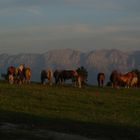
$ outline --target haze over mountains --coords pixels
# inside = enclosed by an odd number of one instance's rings
[[[98,50],[87,52],[82,52],[74,50],[68,49],[64,49],[60,50],[54,50],[41,54],[19,54],[15,55],[5,54],[0,54],[0,73],[6,73],[7,67],[13,65],[13,66],[17,66],[22,63],[23,63],[27,66],[31,66],[32,73],[31,80],[34,81],[39,81],[40,79],[40,73],[42,69],[46,69],[50,66],[53,70],[58,69],[76,69],[81,66],[84,66],[88,71],[88,83],[93,84],[97,84],[96,79],[98,71],[99,72],[104,72],[106,75],[106,82],[110,81],[109,80],[109,76],[112,70],[116,69],[122,72],[126,72],[130,70],[136,69],[140,69],[140,51],[136,51],[126,52],[118,50]]]

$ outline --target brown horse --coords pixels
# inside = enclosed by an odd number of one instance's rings
[[[99,87],[103,87],[105,78],[105,74],[103,73],[98,73],[97,78],[98,85]]]
[[[119,81],[118,78],[119,80],[118,76],[119,74],[117,70],[116,70],[112,71],[112,72],[110,76],[110,78],[111,84],[113,88],[117,88],[119,84]]]
[[[18,84],[30,83],[31,71],[32,70],[28,67],[24,67],[26,66],[23,64],[19,65],[19,66],[15,68],[15,75],[14,82]]]
[[[24,82],[29,83],[30,82],[31,72],[30,68],[29,67],[25,68],[27,67],[24,67],[24,65],[20,65],[20,67],[16,67],[12,66],[8,67],[6,76],[5,77],[9,82],[11,84],[15,83],[19,84],[23,84]],[[4,78],[4,73],[3,76]]]
[[[25,81],[25,83],[30,83],[31,73],[31,69],[28,67],[24,68],[23,70]]]
[[[9,83],[12,84],[14,83],[15,69],[15,67],[14,66],[10,66],[9,68],[8,66],[7,72],[7,76],[6,77]]]
[[[52,85],[52,81],[53,75],[52,69],[48,68],[50,69],[44,70],[42,70],[41,73],[41,78],[40,76],[41,80],[41,83],[44,84],[46,83],[46,78],[48,81],[49,85]]]
[[[118,87],[122,85],[122,84],[126,87],[128,88],[132,86],[133,85],[132,81],[134,77],[137,77],[136,73],[132,71],[125,74],[119,73],[119,72],[115,70],[115,71],[112,72],[110,76],[110,80],[112,84],[112,87]]]
[[[7,72],[8,76],[10,74],[14,75],[15,73],[15,67],[14,66],[10,66],[9,68],[8,66]]]
[[[128,86],[129,88],[133,77],[133,76],[131,72],[129,72],[125,74],[120,74],[119,77],[120,83],[121,81],[124,85],[124,86],[128,88]]]

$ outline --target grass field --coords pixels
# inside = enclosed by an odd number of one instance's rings
[[[14,128],[14,131],[5,131],[5,129],[0,128],[1,129],[0,133],[3,139],[8,139],[10,138],[19,139],[21,136],[26,139],[31,139],[29,138],[34,137],[37,139],[45,139],[45,136],[41,135],[36,136],[31,133],[37,130],[42,130],[68,134],[73,135],[79,135],[87,138],[106,139],[134,139],[140,139],[140,89],[127,89],[123,88],[119,89],[113,89],[109,87],[100,88],[95,86],[88,86],[81,89],[75,88],[69,85],[61,87],[59,86],[54,86],[50,87],[41,85],[37,83],[32,83],[29,85],[10,85],[2,80],[0,83],[0,121],[1,125],[8,123],[16,125],[21,130],[26,130],[26,133]],[[49,139],[53,139],[52,137]]]

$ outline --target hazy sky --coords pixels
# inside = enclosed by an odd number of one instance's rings
[[[105,49],[116,48],[125,50],[136,49],[140,49],[140,0],[0,0],[0,53],[40,53],[45,52],[51,49],[68,48],[84,51],[99,49]]]

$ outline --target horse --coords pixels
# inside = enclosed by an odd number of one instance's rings
[[[14,78],[15,68],[14,66],[11,66],[7,68],[7,73],[2,73],[1,76],[3,78],[6,80],[8,80],[8,82],[12,84],[14,82]]]
[[[64,84],[66,80],[72,80],[72,81],[74,84],[74,86],[79,86],[77,87],[81,88],[81,79],[80,74],[79,76],[76,70],[55,70],[54,75],[53,73],[55,80],[55,84]]]
[[[122,82],[123,83],[125,87],[129,88],[131,83],[132,78],[132,74],[129,72],[125,74],[120,74],[119,77],[120,82]]]
[[[138,76],[136,72],[134,71],[132,71],[128,73],[131,73],[131,79],[129,85],[129,87],[137,87],[138,83]]]
[[[70,79],[73,80],[75,80],[73,78],[75,77],[74,73],[75,75],[75,71],[73,70],[55,70],[53,76],[54,74],[55,82],[56,84],[60,83],[61,84],[65,82],[65,81]]]
[[[5,75],[3,74],[2,76],[6,78],[7,78],[7,79],[11,85],[12,84],[14,83],[21,84],[25,82],[28,83],[30,82],[31,72],[30,68],[28,66],[26,69],[25,65],[22,64],[17,67],[12,66],[8,67],[7,72],[7,74]]]
[[[68,79],[74,80],[75,77],[79,75],[78,74],[76,70],[63,70],[62,73],[62,78],[65,82],[65,80],[70,80]]]
[[[15,67],[14,66],[10,66],[9,68],[8,66],[7,72],[8,76],[10,74],[14,75],[15,73]]]
[[[25,67],[23,70],[25,81],[25,83],[30,83],[31,71],[32,70],[28,67]]]
[[[20,71],[23,71],[24,67],[25,69],[25,64],[21,64],[16,68]]]
[[[119,84],[119,74],[117,70],[116,70],[112,71],[112,72],[110,76],[110,78],[111,84],[113,88],[117,88]]]
[[[134,83],[135,85],[137,81],[138,83],[138,78],[136,73],[133,71],[131,71],[125,74],[120,74],[119,78],[121,82],[125,83],[124,84],[127,88],[132,87],[133,87]]]
[[[46,79],[48,79],[49,85],[52,85],[52,81],[53,75],[52,69],[48,68],[50,69],[44,70],[41,71],[41,77],[40,75],[41,81],[41,83],[44,84],[46,83]]]
[[[58,84],[62,84],[63,83],[63,79],[62,70],[55,70],[53,74],[53,76],[55,80],[55,84],[57,85]]]
[[[131,87],[137,87],[138,85],[138,77],[133,77],[131,83]]]
[[[20,64],[19,66],[15,68],[15,75],[14,82],[18,84],[23,84],[26,80],[26,76],[25,71],[26,69],[25,64]]]
[[[9,66],[11,67],[8,67],[6,76],[4,77],[7,78],[8,82],[11,84],[15,83],[14,82],[15,71],[15,67],[13,66]]]
[[[132,87],[133,84],[132,81],[134,77],[137,77],[135,72],[131,71],[125,74],[120,73],[116,71],[113,71],[110,76],[110,80],[112,84],[112,87],[118,87],[122,85],[122,84],[126,87],[128,87],[126,88]]]
[[[75,87],[77,87],[81,88],[82,75],[81,77],[76,70],[63,70],[62,73],[62,78],[64,82],[67,80],[71,79],[74,84]]]
[[[98,85],[99,87],[103,87],[105,78],[105,74],[103,73],[98,73],[97,78]]]

